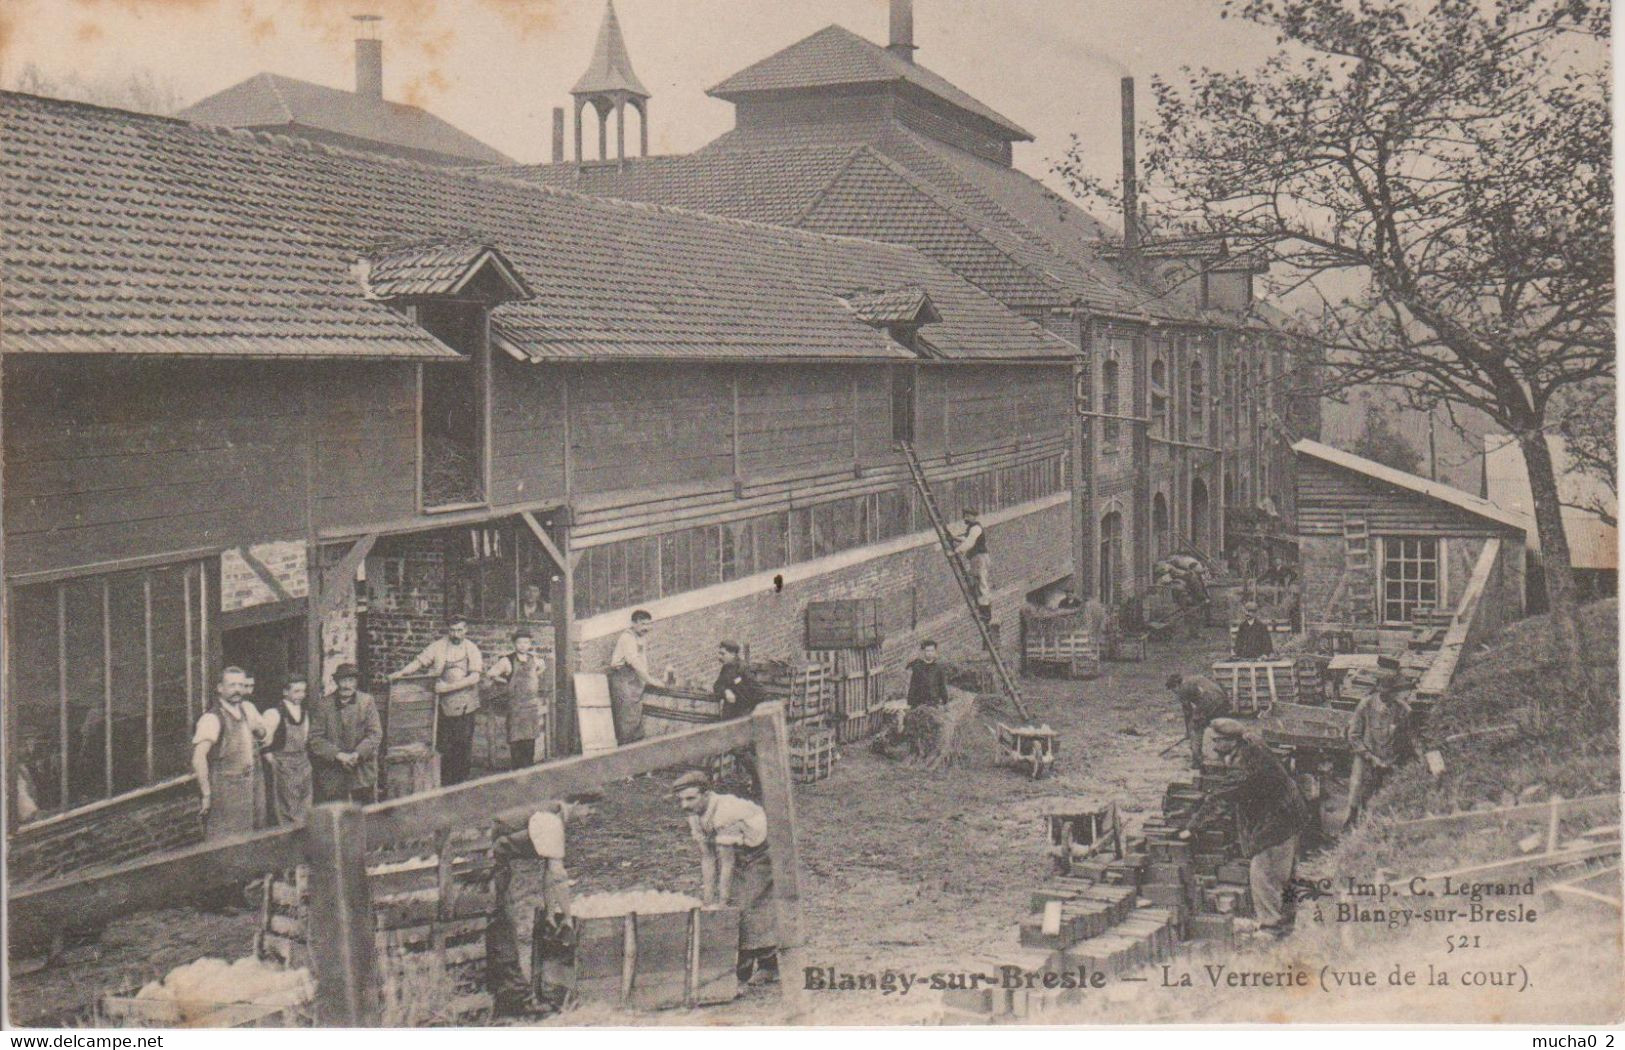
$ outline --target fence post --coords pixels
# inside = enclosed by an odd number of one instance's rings
[[[381,1022],[381,1004],[369,886],[365,868],[364,814],[360,806],[350,803],[330,803],[311,807],[306,824],[306,854],[310,872],[309,937],[316,982],[316,1023],[324,1027],[377,1027]]]
[[[794,828],[794,811],[788,753],[788,739],[783,707],[778,701],[759,705],[751,715],[754,738],[753,748],[761,783],[762,802],[767,824],[767,838],[777,911],[778,952],[781,990],[787,1005],[789,1022],[798,1020],[806,1013],[806,994],[803,978],[802,929],[798,881],[799,867]]]

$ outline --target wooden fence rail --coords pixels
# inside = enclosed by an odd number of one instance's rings
[[[13,939],[91,917],[98,921],[186,902],[204,888],[310,863],[312,926],[329,934],[312,942],[319,1023],[330,1026],[378,1025],[381,1005],[364,858],[367,845],[406,841],[524,811],[542,802],[662,769],[688,765],[740,748],[753,748],[760,775],[777,909],[783,993],[791,1020],[801,1015],[805,993],[793,976],[801,972],[801,923],[794,816],[784,711],[777,702],[761,704],[749,717],[678,731],[599,755],[575,757],[366,807],[341,803],[317,805],[305,825],[261,831],[18,890],[8,896],[7,911]]]

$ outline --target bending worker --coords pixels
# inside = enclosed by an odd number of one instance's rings
[[[742,911],[738,978],[748,982],[759,974],[763,981],[778,980],[777,939],[777,914],[767,842],[767,820],[763,808],[751,801],[713,791],[709,775],[695,770],[679,777],[672,785],[678,804],[687,813],[691,833],[700,850],[703,903],[737,907]]]
[[[1250,858],[1249,881],[1254,910],[1261,930],[1282,938],[1292,929],[1284,908],[1285,889],[1293,874],[1300,835],[1308,821],[1308,809],[1295,782],[1280,761],[1261,744],[1245,737],[1243,723],[1227,717],[1212,721],[1215,750],[1238,775],[1238,779],[1207,793],[1179,836],[1186,839],[1212,817],[1220,802],[1233,802],[1241,852]]]
[[[1205,732],[1214,720],[1232,715],[1230,698],[1227,692],[1209,677],[1198,675],[1185,676],[1174,674],[1166,678],[1165,685],[1180,703],[1191,748],[1193,769],[1199,769],[1203,766]]]
[[[568,873],[565,866],[567,824],[590,816],[597,795],[583,794],[545,805],[529,817],[524,830],[499,833],[493,843],[493,880],[494,906],[486,929],[487,985],[493,994],[493,1013],[500,1017],[562,1010],[568,990],[568,965],[572,957],[573,924]],[[517,931],[524,917],[512,891],[515,861],[542,860],[541,881],[542,907],[535,912],[532,943],[533,974],[531,984],[526,981],[520,959]],[[558,973],[551,972],[550,960],[565,964]]]

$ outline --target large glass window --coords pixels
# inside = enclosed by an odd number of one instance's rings
[[[1412,623],[1420,612],[1433,611],[1439,607],[1441,592],[1441,574],[1440,541],[1434,538],[1408,537],[1385,537],[1382,542],[1383,552],[1383,574],[1382,585],[1383,619],[1385,623],[1404,624]]]
[[[206,577],[200,562],[17,587],[11,593],[11,702],[14,734],[8,744],[12,817],[19,823],[123,793],[184,773],[189,767],[191,729],[206,697]]]

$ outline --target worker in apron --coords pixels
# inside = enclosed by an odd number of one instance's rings
[[[962,559],[975,587],[975,596],[979,614],[985,622],[992,623],[992,591],[990,579],[990,555],[986,537],[986,531],[975,508],[965,508],[963,514],[963,532],[958,536],[953,553]]]
[[[767,821],[764,809],[755,802],[713,791],[709,775],[695,771],[683,774],[672,784],[679,806],[687,813],[692,836],[698,845],[701,854],[702,900],[707,905],[720,904],[741,910],[740,952],[737,976],[741,981],[769,982],[778,980],[777,908],[767,841]]]
[[[216,839],[246,833],[264,825],[264,784],[259,765],[259,748],[266,738],[265,724],[248,699],[252,681],[242,669],[230,666],[223,671],[217,689],[217,699],[199,719],[193,737],[192,769],[198,781],[201,798],[199,811],[204,820],[206,839]]]
[[[306,703],[308,687],[303,676],[295,676],[285,684],[281,702],[263,715],[270,743],[265,754],[271,773],[271,808],[277,825],[299,824],[304,821],[313,799],[312,768],[308,748],[310,721]]]
[[[543,736],[544,676],[547,661],[534,650],[534,635],[527,629],[521,628],[513,634],[514,651],[498,659],[486,674],[487,679],[506,686],[507,698],[506,733],[510,756],[510,769],[519,769],[534,763],[538,739]]]
[[[388,676],[390,680],[426,672],[437,678],[433,688],[438,699],[436,740],[441,759],[441,784],[447,787],[467,780],[471,769],[476,715],[480,705],[479,685],[484,667],[483,657],[477,645],[467,637],[468,622],[464,616],[452,616],[447,623],[446,634],[433,642],[404,667]]]
[[[646,638],[652,627],[652,614],[640,609],[631,613],[629,629],[621,634],[613,648],[607,677],[611,696],[612,714],[617,743],[623,745],[643,739],[643,697],[645,689],[659,684],[649,671]]]
[[[498,1017],[555,1012],[567,1006],[574,966],[575,928],[571,910],[570,877],[565,865],[567,824],[591,816],[598,794],[576,794],[561,802],[546,803],[529,817],[523,830],[515,830],[499,822],[493,841],[493,907],[486,929],[486,981],[493,997],[493,1012]],[[527,901],[512,892],[516,861],[541,860],[540,883],[541,907],[534,909],[532,933],[532,975],[527,983],[520,960],[518,933]]]

